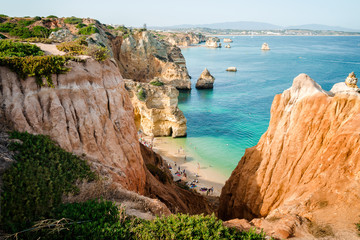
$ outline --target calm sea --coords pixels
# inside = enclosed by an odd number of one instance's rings
[[[292,85],[293,80],[299,73],[306,73],[321,85],[323,89],[328,90],[337,82],[344,81],[348,74],[354,70],[360,77],[360,37],[313,37],[279,36],[273,37],[261,36],[237,36],[232,38],[231,49],[223,48],[213,49],[202,47],[195,47],[182,49],[192,81],[192,90],[188,92],[181,92],[179,98],[179,106],[187,118],[188,134],[186,138],[172,140],[183,147],[189,155],[188,160],[198,161],[202,164],[212,166],[228,177],[243,155],[246,148],[256,145],[261,136],[267,129],[270,117],[270,108],[275,95],[281,93]],[[204,68],[208,68],[211,74],[216,78],[213,90],[197,90],[194,85]],[[264,52],[259,49],[264,42],[268,43],[272,50]],[[231,66],[237,67],[238,71],[234,73],[224,71]]]

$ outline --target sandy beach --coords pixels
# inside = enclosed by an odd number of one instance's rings
[[[200,191],[201,188],[209,188],[213,187],[213,192],[208,194],[214,196],[219,196],[227,178],[218,172],[213,167],[200,165],[200,163],[193,157],[182,148],[175,143],[170,141],[172,140],[168,137],[156,137],[153,141],[153,150],[157,153],[161,155],[166,162],[172,167],[171,171],[173,175],[175,181],[181,179],[183,180],[184,175],[178,176],[175,174],[178,170],[178,166],[182,172],[185,168],[186,177],[186,182],[191,182],[197,179],[198,181],[194,189],[200,193],[205,195],[208,193],[205,191]],[[152,137],[144,137],[146,141],[150,142]]]

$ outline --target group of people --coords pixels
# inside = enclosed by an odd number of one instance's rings
[[[153,139],[152,137],[152,142],[150,143],[145,140],[142,136],[142,133],[140,129],[138,132],[139,139],[138,139],[140,143],[147,147],[151,149],[153,148]]]

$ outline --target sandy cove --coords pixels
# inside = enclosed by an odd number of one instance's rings
[[[224,185],[227,178],[218,172],[217,173],[216,169],[209,166],[200,165],[198,161],[193,157],[187,153],[179,146],[175,143],[171,142],[170,137],[156,137],[153,141],[153,151],[161,155],[168,165],[169,163],[172,168],[171,172],[174,178],[174,182],[180,179],[185,175],[179,176],[175,175],[175,174],[179,166],[181,171],[185,170],[187,177],[186,182],[191,182],[196,179],[198,179],[197,187],[194,188],[200,193],[206,195],[206,191],[200,191],[201,188],[209,188],[213,187],[214,191],[209,195],[216,196],[220,196],[221,190]],[[145,140],[150,143],[151,141],[151,137],[144,137]],[[198,177],[195,176],[198,174]]]

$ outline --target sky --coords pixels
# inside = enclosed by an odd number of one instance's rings
[[[163,0],[64,0],[57,1],[46,0],[0,0],[0,14],[5,14],[9,16],[42,16],[55,15],[59,17],[67,17],[71,16],[95,18],[103,23],[110,24],[124,24],[125,26],[140,27],[145,23],[149,26],[168,26],[184,24],[200,24],[241,21],[251,21],[264,22],[282,26],[290,26],[308,24],[321,24],[333,26],[339,26],[354,29],[360,29],[360,14],[357,13],[360,8],[360,0],[354,0],[237,0],[183,0],[179,1]]]

